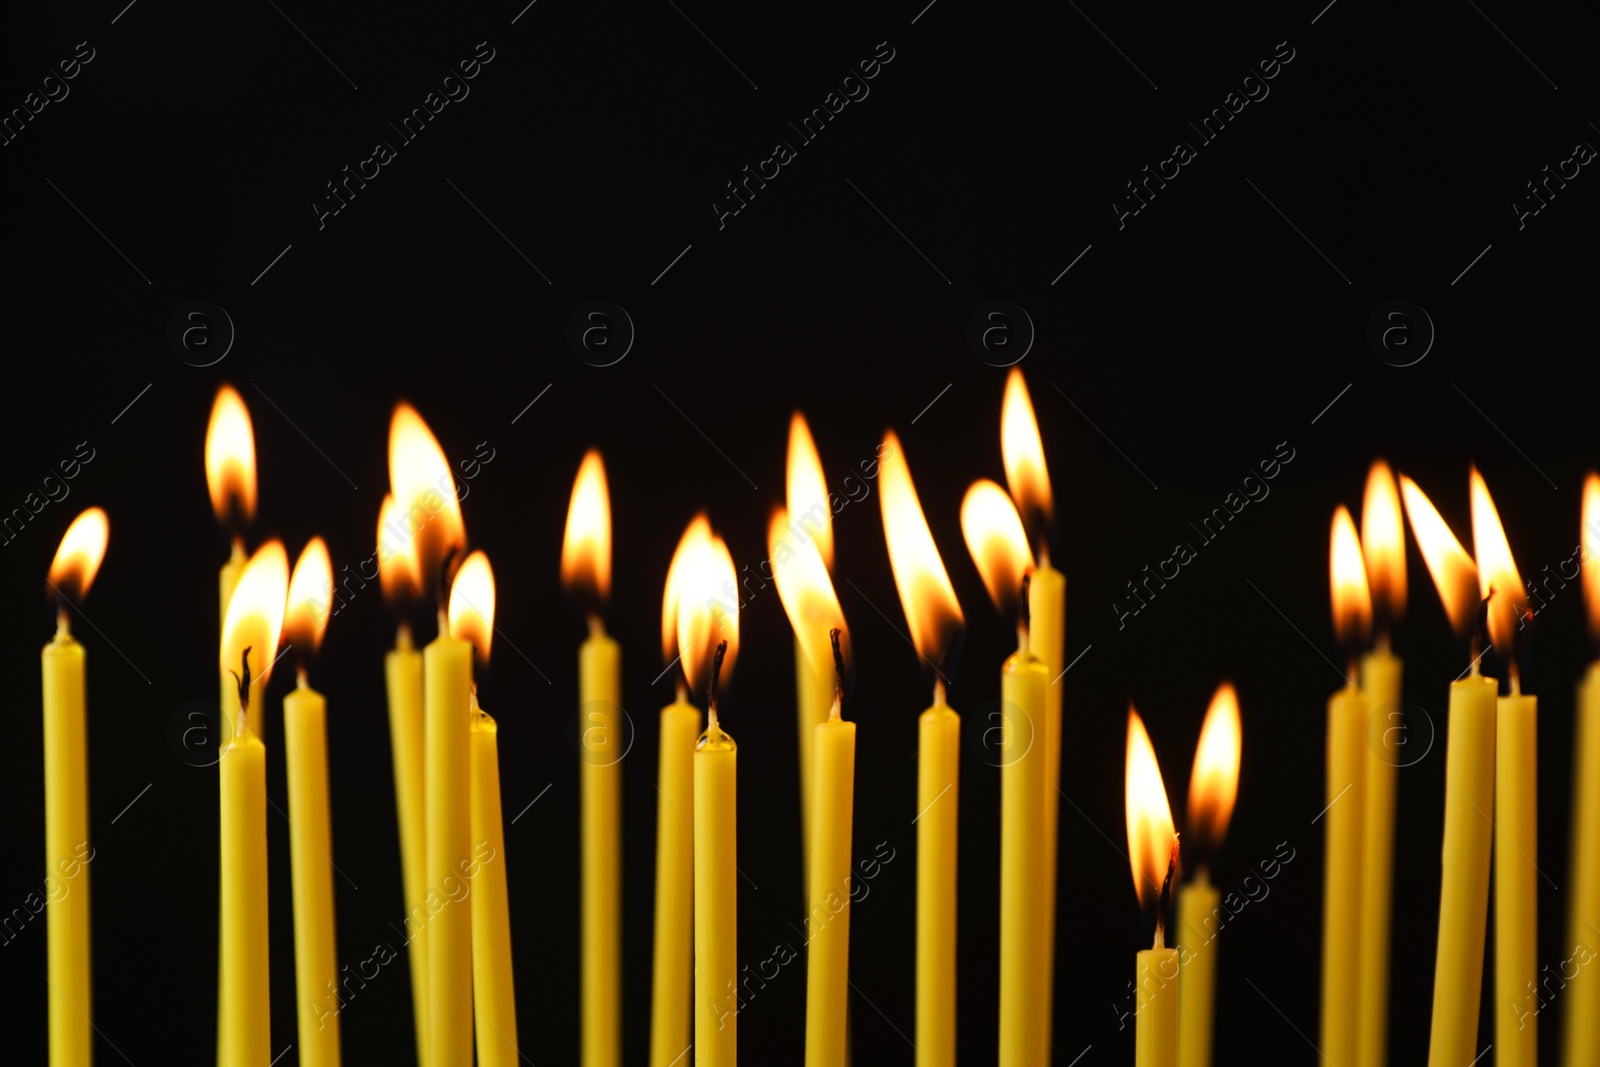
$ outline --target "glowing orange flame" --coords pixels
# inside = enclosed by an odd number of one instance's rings
[[[1582,509],[1581,554],[1584,592],[1587,605],[1591,637],[1600,642],[1600,475],[1591,472],[1585,480]]]
[[[1372,608],[1360,543],[1353,520],[1347,508],[1340,504],[1333,518],[1330,543],[1330,581],[1335,633],[1341,644],[1352,647],[1366,639],[1371,630]]]
[[[1007,616],[1018,607],[1023,577],[1031,572],[1033,563],[1022,522],[1010,497],[994,481],[980,480],[972,484],[964,497],[960,517],[964,537],[971,556],[997,609]]]
[[[231,514],[245,524],[253,521],[256,509],[257,489],[255,449],[251,417],[239,393],[229,385],[222,385],[216,394],[208,425],[205,449],[207,482],[213,508],[219,522],[228,523]]]
[[[804,416],[797,410],[792,415],[789,434],[786,488],[787,508],[798,523],[797,529],[804,531],[815,542],[822,562],[831,571],[834,559],[830,498],[817,449]]]
[[[1470,631],[1479,600],[1477,568],[1429,499],[1412,480],[1402,474],[1400,478],[1401,494],[1411,529],[1453,628],[1463,637]]]
[[[1167,795],[1152,744],[1138,713],[1130,705],[1128,721],[1125,784],[1125,804],[1129,855],[1133,878],[1141,907],[1148,911],[1157,907],[1161,887],[1168,871],[1175,835],[1175,828]]]
[[[1364,495],[1361,523],[1361,543],[1375,610],[1387,621],[1396,622],[1403,618],[1407,596],[1403,526],[1399,494],[1393,473],[1385,461],[1378,459],[1371,465]]]
[[[603,461],[598,450],[591,449],[584,456],[575,480],[568,511],[561,560],[562,585],[577,595],[588,611],[595,612],[608,599],[611,582],[611,523],[608,485]]]
[[[899,440],[892,431],[887,432],[880,450],[880,501],[891,568],[916,651],[938,669],[965,623],[962,612],[926,521]]]
[[[465,532],[453,474],[444,453],[430,429],[414,408],[403,402],[396,405],[392,418],[389,446],[389,462],[391,491],[397,506],[404,514],[402,525],[415,541],[415,551],[425,589],[437,580],[442,563],[450,550],[461,551],[465,546]]]
[[[1220,848],[1228,830],[1237,794],[1242,738],[1239,709],[1236,692],[1230,683],[1222,683],[1215,692],[1206,715],[1197,747],[1190,783],[1188,803],[1188,827],[1193,840],[1203,850],[1214,851]]]
[[[1472,523],[1475,559],[1477,564],[1480,597],[1489,597],[1487,622],[1491,644],[1505,657],[1510,657],[1519,613],[1525,603],[1525,594],[1499,517],[1484,480],[1474,466],[1470,473]]]
[[[297,648],[297,655],[304,658],[317,651],[324,636],[331,612],[333,574],[327,546],[321,537],[313,537],[303,550],[290,575],[283,637]]]
[[[407,517],[392,495],[386,495],[380,509],[377,537],[377,555],[380,585],[385,602],[393,609],[421,597],[424,587],[416,540],[407,524]]]
[[[708,519],[702,511],[692,518],[681,537],[670,563],[664,587],[661,622],[663,662],[670,664],[678,657],[678,608],[681,584],[688,567],[687,559],[699,551],[702,542],[709,542],[712,535]]]
[[[669,596],[675,604],[675,641],[683,672],[692,693],[705,692],[718,643],[728,641],[720,683],[725,685],[731,675],[739,644],[739,592],[733,560],[725,542],[713,532],[702,514],[692,521],[680,543],[669,573]]]
[[[778,593],[794,632],[813,671],[823,678],[833,678],[835,670],[829,630],[836,628],[841,631],[841,651],[847,664],[851,661],[848,633],[840,605],[820,553],[820,547],[813,538],[802,541],[797,548],[791,548],[785,535],[793,533],[785,509],[775,508],[769,522],[769,556]]]
[[[1021,370],[1013,366],[1008,375],[1003,401],[1001,430],[1003,459],[1008,487],[1017,509],[1025,520],[1032,524],[1035,513],[1048,523],[1053,513],[1053,499],[1038,426],[1025,382]],[[1035,540],[1042,540],[1042,530],[1034,528]]]
[[[98,507],[91,507],[78,515],[69,526],[63,536],[49,571],[49,583],[71,600],[77,601],[87,594],[102,562],[108,544],[109,524],[106,512]]]
[[[449,632],[452,637],[472,644],[481,663],[488,664],[493,639],[496,596],[494,577],[488,558],[482,550],[476,550],[463,560],[452,581],[448,609]]]
[[[262,545],[250,558],[229,603],[220,646],[219,663],[223,671],[243,676],[244,655],[248,649],[248,665],[252,682],[264,685],[275,662],[284,620],[289,578],[288,560],[283,544],[275,538]]]

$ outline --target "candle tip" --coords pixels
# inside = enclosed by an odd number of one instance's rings
[[[64,598],[58,597],[57,610],[57,637],[64,639],[70,637],[70,615]]]
[[[714,725],[717,721],[718,707],[718,681],[721,669],[728,646],[728,642],[724,639],[718,645],[715,651],[709,684],[708,699],[708,714],[710,723]]]
[[[845,683],[845,667],[843,654],[841,648],[841,628],[833,627],[829,632],[836,675],[835,680],[833,708],[830,717],[835,718],[839,717],[842,705]]]
[[[947,701],[945,684],[942,678],[936,677],[934,681],[933,696],[933,702],[935,707],[941,707],[945,705]]]
[[[606,633],[603,620],[598,611],[587,614],[587,624],[590,637],[604,637]]]
[[[1160,949],[1165,948],[1165,918],[1170,906],[1172,886],[1177,875],[1180,859],[1179,834],[1174,833],[1169,863],[1163,882],[1158,902],[1153,948]]]
[[[235,681],[239,700],[239,708],[237,728],[237,736],[244,736],[249,708],[249,694],[252,677],[248,660],[253,646],[246,646],[241,653],[241,661],[242,673],[228,669]]]

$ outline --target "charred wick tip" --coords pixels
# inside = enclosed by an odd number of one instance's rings
[[[1174,840],[1167,870],[1163,882],[1159,898],[1156,928],[1156,939],[1157,947],[1162,947],[1165,928],[1165,918],[1170,907],[1172,886],[1176,876],[1180,859],[1179,835],[1174,832]]]
[[[452,545],[447,547],[440,563],[436,584],[436,598],[441,610],[448,604],[448,590],[450,585],[451,565],[459,550],[457,546]]]
[[[708,711],[714,715],[718,704],[718,685],[720,673],[727,648],[727,641],[725,640],[719,643],[714,654],[713,667],[709,683],[708,702]]]
[[[1020,625],[1026,628],[1031,624],[1030,599],[1029,594],[1031,580],[1031,572],[1024,574],[1021,587],[1021,596],[1019,614]]]
[[[249,699],[249,693],[252,677],[249,665],[248,658],[253,646],[246,646],[241,655],[242,673],[229,670],[235,681],[242,715],[248,711]]]
[[[829,632],[836,674],[837,688],[842,690],[844,685],[845,671],[844,661],[841,649],[841,628],[831,628]]]

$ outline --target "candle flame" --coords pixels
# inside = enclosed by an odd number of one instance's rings
[[[1524,591],[1500,519],[1485,482],[1474,466],[1470,471],[1471,505],[1474,551],[1478,572],[1480,597],[1489,598],[1488,625],[1490,641],[1508,660],[1512,653],[1514,636],[1524,601]]]
[[[224,384],[218,389],[210,416],[206,437],[205,454],[208,488],[214,512],[219,522],[226,523],[233,519],[245,524],[254,520],[257,496],[256,461],[252,422],[247,408],[239,394],[232,386]]]
[[[452,581],[448,607],[449,632],[452,637],[472,644],[481,663],[488,664],[493,639],[496,602],[495,582],[488,557],[482,550],[475,550],[463,560]]]
[[[1353,520],[1347,508],[1341,504],[1333,516],[1330,544],[1330,579],[1334,626],[1337,638],[1341,644],[1352,647],[1366,639],[1371,630],[1372,608],[1360,543]]]
[[[596,613],[609,597],[611,579],[611,523],[608,484],[604,466],[599,450],[591,449],[583,457],[575,480],[568,511],[561,560],[562,585],[577,596],[588,612]]]
[[[252,682],[264,686],[275,662],[284,620],[289,579],[288,559],[282,542],[274,539],[262,545],[249,559],[229,603],[220,646],[219,665],[224,672],[243,677],[245,655],[248,649],[248,668]]]
[[[407,515],[391,494],[386,495],[380,509],[377,537],[377,556],[381,591],[385,601],[391,608],[398,609],[422,596],[424,585],[414,532],[409,528]]]
[[[1242,742],[1242,735],[1237,695],[1233,686],[1225,682],[1216,690],[1205,717],[1197,748],[1190,781],[1187,820],[1191,837],[1202,851],[1214,852],[1220,848],[1226,836],[1236,800]]]
[[[739,643],[739,591],[733,559],[724,541],[713,533],[704,515],[697,515],[686,530],[669,571],[669,597],[675,605],[675,643],[688,688],[696,694],[706,689],[718,643],[728,642],[719,684],[725,684],[731,674]]]
[[[1018,608],[1023,578],[1032,571],[1033,561],[1022,522],[1010,497],[992,480],[979,480],[970,486],[963,500],[960,517],[964,537],[971,556],[997,609],[1007,617]]]
[[[1591,637],[1600,642],[1600,475],[1590,472],[1586,478],[1583,493],[1580,556]]]
[[[880,449],[880,502],[892,572],[916,651],[937,670],[949,654],[964,625],[963,615],[929,528],[897,436],[889,430]]]
[[[1463,637],[1470,631],[1479,601],[1477,568],[1429,499],[1412,480],[1402,474],[1400,478],[1401,495],[1412,532],[1453,628]]]
[[[286,615],[283,626],[285,639],[295,647],[297,656],[304,662],[319,649],[330,617],[333,572],[327,546],[319,535],[312,538],[304,548],[291,573],[288,586]]]
[[[850,661],[850,645],[844,617],[817,542],[813,539],[802,540],[797,548],[791,548],[785,535],[793,532],[784,508],[775,508],[770,518],[768,543],[773,576],[779,596],[794,632],[813,671],[823,678],[832,678],[835,672],[829,630],[839,629],[841,637],[841,650],[847,665]]]
[[[797,410],[792,415],[789,433],[786,488],[787,508],[799,524],[797,529],[806,532],[815,543],[822,562],[831,571],[834,559],[830,498],[817,449],[803,414]]]
[[[662,654],[664,663],[670,664],[678,657],[677,630],[680,587],[688,566],[687,560],[698,550],[699,542],[710,540],[711,530],[707,516],[702,512],[696,514],[685,528],[671,560],[664,585],[661,622]]]
[[[1036,518],[1048,525],[1053,513],[1053,498],[1039,430],[1030,397],[1021,370],[1013,366],[1008,375],[1003,399],[1001,428],[1002,454],[1008,487],[1020,515],[1033,531],[1035,543],[1042,543],[1045,534]]]
[[[102,562],[108,542],[109,524],[106,512],[98,507],[91,507],[78,515],[69,526],[63,536],[50,568],[48,582],[71,601],[77,601],[87,594]]]
[[[1384,460],[1378,459],[1371,465],[1364,495],[1361,522],[1361,542],[1375,610],[1388,622],[1398,622],[1404,615],[1406,596],[1405,550],[1399,493],[1392,470]]]
[[[1156,908],[1172,856],[1175,837],[1175,828],[1166,791],[1152,744],[1139,715],[1130,704],[1128,720],[1125,789],[1125,804],[1129,855],[1133,878],[1141,908],[1150,912]]]
[[[392,417],[389,445],[389,463],[391,491],[397,506],[404,514],[403,525],[415,542],[415,552],[424,589],[436,581],[441,567],[450,550],[461,551],[465,546],[465,530],[452,471],[439,443],[419,413],[408,403],[397,404]]]

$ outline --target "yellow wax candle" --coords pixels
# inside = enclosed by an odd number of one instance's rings
[[[49,1061],[52,1067],[70,1067],[91,1062],[92,1029],[89,872],[81,863],[88,840],[85,669],[85,649],[70,636],[66,611],[61,612],[56,636],[41,652],[43,689],[46,865],[47,885],[66,884],[66,892],[47,906]]]
[[[657,788],[659,792],[656,849],[655,902],[650,1067],[672,1067],[691,1045],[692,985],[694,974],[694,796],[694,757],[696,741],[701,731],[701,713],[688,703],[680,687],[677,701],[661,710]]]
[[[1568,882],[1570,895],[1566,951],[1577,955],[1581,945],[1587,959],[1600,954],[1600,881],[1600,660],[1592,664],[1578,689]],[[1600,1062],[1600,978],[1595,977],[1593,967],[1581,967],[1567,984],[1563,1014],[1564,1063],[1570,1067]]]
[[[813,852],[810,867],[810,907],[807,919],[807,996],[805,1061],[808,1067],[834,1067],[847,1061],[846,1011],[849,998],[849,931],[852,863],[851,858],[856,723],[842,720],[837,689],[828,720],[814,727]]]
[[[426,842],[428,893],[449,897],[451,888],[459,889],[470,856],[469,747],[472,645],[451,635],[444,625],[439,636],[424,650],[426,762]],[[427,939],[428,986],[427,1067],[471,1067],[473,1050],[471,909],[452,902],[431,916],[423,936]]]
[[[1019,649],[1008,658],[1002,668],[1002,701],[1003,731],[1000,949],[1001,953],[999,1059],[1009,1067],[1026,1067],[1047,1062],[1044,1034],[1046,1006],[1039,978],[1042,972],[1040,928],[1044,879],[1043,831],[1046,754],[1042,725],[1045,720],[1045,694],[1050,681],[1044,664],[1029,651],[1028,631],[1019,627]]]
[[[473,993],[476,1016],[478,1064],[482,1067],[516,1067],[519,1061],[511,938],[497,743],[497,725],[491,716],[477,707],[475,692],[471,701],[471,835],[476,847],[486,847],[495,860],[480,867],[471,895]]]
[[[946,705],[944,685],[936,681],[933,704],[919,717],[918,814],[916,818],[918,850],[916,942],[916,1048],[928,1067],[954,1067],[956,1059],[956,1019],[957,839],[959,808],[959,716]]]
[[[1323,911],[1321,1049],[1334,1066],[1356,1063],[1358,1015],[1358,979],[1360,958],[1363,842],[1365,819],[1365,785],[1368,706],[1366,698],[1353,681],[1328,701],[1325,795],[1325,866]]]
[[[410,626],[401,625],[395,647],[385,657],[386,686],[406,913],[406,936],[411,979],[414,1029],[419,1060],[425,1055],[427,1008],[427,938],[423,930],[426,924],[427,871],[424,740],[423,655],[413,647]]]
[[[582,966],[583,1064],[587,1067],[617,1067],[620,1061],[620,799],[621,755],[620,654],[618,644],[605,634],[596,615],[590,619],[591,633],[580,649],[582,837]]]
[[[1064,668],[1065,576],[1050,565],[1046,547],[1041,545],[1038,564],[1030,579],[1030,650],[1044,665],[1049,681],[1045,693],[1044,738],[1046,755],[1043,828],[1044,876],[1042,895],[1041,943],[1043,947],[1041,985],[1045,1003],[1044,1046],[1050,1049],[1052,1030],[1059,804],[1063,688],[1060,680]]]
[[[737,853],[736,814],[737,744],[718,724],[713,702],[707,729],[698,739],[693,758],[694,820],[694,862],[695,1022],[694,1045],[695,1063],[701,1067],[735,1067],[737,1060],[738,965],[737,956]]]
[[[797,636],[795,642],[796,702],[800,763],[803,874],[808,898],[810,889],[809,867],[811,855],[813,807],[815,728],[828,720],[833,698],[834,679],[826,672],[813,669],[802,643]]]
[[[1528,1011],[1538,1009],[1537,912],[1538,883],[1537,856],[1537,702],[1534,696],[1520,694],[1513,672],[1512,694],[1497,701],[1494,788],[1495,826],[1499,835],[1493,850],[1495,969],[1494,983],[1496,1063],[1502,1067],[1533,1067],[1537,1062],[1537,1026],[1528,1022]]]
[[[1176,908],[1177,937],[1181,953],[1181,994],[1179,998],[1177,1062],[1181,1067],[1210,1067],[1212,1062],[1217,954],[1215,916],[1220,906],[1220,892],[1210,881],[1208,871],[1203,867],[1179,893]]]
[[[1383,1067],[1386,1063],[1396,784],[1398,768],[1406,756],[1403,743],[1405,736],[1400,717],[1402,662],[1389,651],[1387,640],[1380,638],[1377,649],[1361,657],[1360,682],[1370,711],[1366,739],[1366,804],[1362,874],[1361,930],[1358,991],[1359,1042],[1358,1062],[1365,1067]]]
[[[1175,1067],[1179,1063],[1180,965],[1177,949],[1158,947],[1138,952],[1136,972],[1138,976],[1139,1006],[1136,1019],[1136,1067]]]
[[[1487,815],[1493,809],[1496,732],[1496,682],[1474,673],[1451,684],[1449,697],[1441,897],[1428,1067],[1455,1067],[1479,1054],[1476,1045],[1482,988],[1493,829]]]
[[[229,603],[246,565],[247,559],[242,539],[235,536],[232,541],[231,555],[219,570],[219,629],[225,625]],[[218,731],[218,747],[219,753],[231,738],[238,711],[237,690],[230,676],[223,675],[220,680],[220,693]],[[225,1037],[225,978],[220,950],[221,938],[221,916],[219,899],[219,926],[217,1037],[217,1057],[219,1063],[223,1062]]]
[[[225,621],[229,603],[241,577],[248,559],[242,539],[235,537],[232,542],[230,558],[224,563],[219,572],[219,615],[221,620]]]
[[[339,982],[335,932],[331,830],[329,809],[325,698],[306,684],[305,672],[300,671],[298,687],[284,698],[283,705],[290,833],[299,1061],[307,1067],[336,1067],[340,1063]]]

